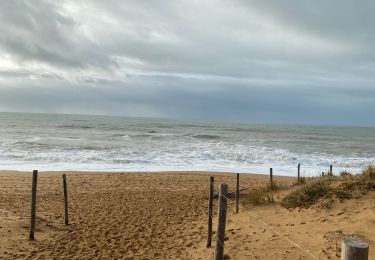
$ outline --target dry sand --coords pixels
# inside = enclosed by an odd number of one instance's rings
[[[0,259],[50,259],[54,257],[60,259],[212,259],[214,248],[206,248],[207,198],[208,177],[213,175],[216,179],[215,187],[220,182],[229,183],[229,191],[234,191],[235,175],[222,173],[182,172],[148,173],[101,173],[67,172],[70,218],[70,226],[64,226],[63,195],[61,173],[39,173],[38,184],[36,241],[28,241],[28,234],[30,209],[31,173],[8,172],[4,171],[0,173]],[[321,259],[339,259],[336,248],[345,234],[354,234],[370,242],[370,259],[375,259],[375,193],[371,192],[359,199],[336,203],[332,209],[322,209],[318,208],[286,210],[276,204],[246,208],[240,207],[241,212],[235,216],[233,202],[229,202],[225,248],[225,253],[228,259],[315,259],[285,239],[293,240],[313,255]],[[241,174],[241,188],[247,189],[264,186],[268,181],[268,177],[264,175]],[[284,177],[275,177],[276,181],[291,184],[295,179]],[[268,223],[275,231],[268,228],[264,223]],[[214,231],[216,228],[216,213],[214,219]]]

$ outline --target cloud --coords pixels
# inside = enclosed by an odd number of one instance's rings
[[[369,111],[373,108],[375,73],[374,53],[375,39],[375,19],[371,13],[375,6],[371,1],[325,1],[303,2],[295,0],[283,1],[246,1],[240,0],[228,2],[212,0],[203,2],[191,0],[182,2],[101,0],[85,1],[34,1],[6,0],[0,2],[0,110],[35,111],[174,117],[271,122],[352,124],[374,125],[370,119]]]

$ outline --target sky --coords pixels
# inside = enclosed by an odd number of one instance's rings
[[[86,1],[0,0],[0,111],[69,113],[151,117],[161,117],[253,122],[262,123],[286,123],[375,126],[375,14],[375,0],[325,0],[206,0],[160,1],[94,0]]]

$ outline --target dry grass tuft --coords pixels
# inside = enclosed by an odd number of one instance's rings
[[[245,205],[249,204],[256,205],[271,203],[275,202],[274,201],[273,195],[272,192],[270,192],[268,187],[264,189],[255,189],[250,191],[246,194],[242,195],[240,199],[241,199],[241,203]]]
[[[310,178],[306,185],[300,186],[293,190],[282,199],[281,204],[284,208],[308,207],[314,204],[322,198],[331,198],[336,197],[340,202],[346,199],[356,198],[365,193],[375,190],[375,166],[370,165],[365,168],[361,174],[353,175],[346,171],[342,171],[339,176],[327,176],[327,175],[316,178]]]
[[[281,204],[283,207],[288,208],[303,207],[307,207],[315,203],[318,199],[323,197],[327,195],[330,190],[330,188],[327,181],[320,180],[316,180],[309,183],[305,185],[301,186],[294,190],[282,199]]]

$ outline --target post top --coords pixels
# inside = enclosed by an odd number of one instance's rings
[[[361,248],[368,248],[368,243],[360,241],[358,241],[351,239],[346,239],[348,240],[343,240],[342,243],[346,245],[348,245],[352,247]]]

